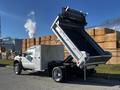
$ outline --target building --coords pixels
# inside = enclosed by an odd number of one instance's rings
[[[20,52],[22,49],[22,39],[15,39],[8,37],[7,38],[3,38],[2,41],[2,47],[3,47],[7,50],[11,50],[12,52],[16,51],[14,52]]]
[[[8,37],[0,39],[0,51],[1,55],[0,55],[3,59],[3,55],[5,58],[9,52],[10,56],[12,53],[20,53],[22,50],[22,39],[16,39]]]

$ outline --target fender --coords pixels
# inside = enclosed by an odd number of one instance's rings
[[[22,57],[18,56],[17,55],[14,59],[14,61],[13,65],[15,65],[15,63],[19,63],[22,67],[23,68],[21,60],[22,60]]]
[[[20,62],[21,61],[21,57],[20,56],[16,56],[14,59],[14,62]]]

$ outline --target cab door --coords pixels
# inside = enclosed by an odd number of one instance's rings
[[[27,52],[25,57],[22,57],[22,64],[25,69],[34,69],[33,60],[33,58],[34,52]]]

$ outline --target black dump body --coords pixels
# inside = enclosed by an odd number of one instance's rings
[[[85,18],[86,14],[83,13],[69,8],[66,11],[66,8],[63,8],[62,12],[59,16],[58,21],[59,21],[59,25],[64,32],[74,44],[80,51],[84,51],[88,53],[89,53],[89,58],[87,62],[86,60],[86,63],[91,64],[102,63],[106,63],[106,61],[108,61],[111,57],[111,53],[108,52],[103,50],[89,35],[85,30],[85,25],[87,25],[86,19]]]

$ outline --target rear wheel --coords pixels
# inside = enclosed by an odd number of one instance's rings
[[[52,73],[52,77],[54,81],[59,82],[63,82],[65,79],[65,70],[64,72],[65,68],[59,67],[54,67]]]
[[[22,67],[20,63],[15,63],[14,66],[14,71],[16,75],[20,75],[22,71]]]

